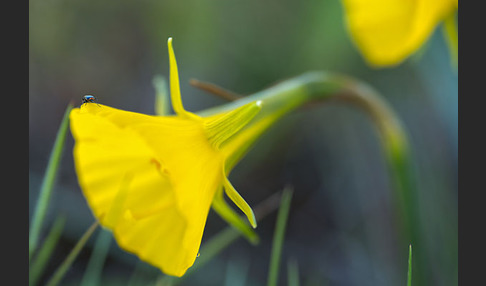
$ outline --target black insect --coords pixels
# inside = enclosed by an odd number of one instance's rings
[[[92,95],[85,95],[82,100],[82,104],[89,103],[96,103],[97,98]],[[100,106],[99,103],[98,106]]]

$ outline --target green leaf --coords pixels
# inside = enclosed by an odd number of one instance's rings
[[[288,286],[299,286],[299,274],[298,265],[296,261],[292,259],[288,261],[287,268]]]
[[[103,268],[106,257],[111,244],[112,234],[108,231],[102,228],[99,232],[95,243],[94,248],[87,266],[86,271],[81,282],[80,286],[90,286],[99,285],[101,278]]]
[[[65,216],[60,216],[56,218],[50,231],[40,249],[38,253],[33,261],[29,270],[29,285],[35,285],[42,274],[45,268],[46,264],[55,248],[60,237],[65,224],[66,219]]]
[[[70,112],[73,107],[74,106],[70,103],[67,107],[57,134],[55,142],[51,153],[46,171],[43,180],[30,227],[29,234],[29,262],[37,246],[40,233],[52,193],[54,183],[62,153],[68,126]]]

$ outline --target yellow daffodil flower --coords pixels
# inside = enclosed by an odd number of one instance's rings
[[[381,67],[399,64],[422,46],[439,23],[448,17],[454,16],[458,6],[458,0],[342,0],[345,12],[347,26],[354,41],[365,58],[370,65]]]
[[[259,240],[253,229],[257,224],[252,209],[234,188],[228,179],[228,175],[262,133],[284,115],[307,102],[327,98],[349,85],[344,77],[318,72],[311,72],[275,85],[267,89],[226,104],[194,113],[185,110],[181,98],[177,65],[172,46],[172,38],[168,39],[170,71],[169,85],[171,102],[175,115],[154,116],[125,111],[94,102],[94,97],[89,96],[79,108],[74,108],[70,114],[70,124],[75,143],[73,154],[79,184],[93,214],[102,226],[112,231],[116,241],[121,248],[136,255],[141,259],[159,268],[166,274],[180,277],[193,265],[198,253],[208,213],[210,207],[231,225],[237,229],[253,244]],[[224,194],[246,215],[251,227],[229,206],[224,198]],[[160,97],[164,97],[164,86],[160,79],[155,82]],[[158,110],[165,115],[164,99],[160,100]]]
[[[72,110],[70,117],[71,130],[75,141],[74,154],[75,166],[81,188],[91,210],[102,226],[111,230],[119,246],[123,249],[137,255],[140,259],[158,267],[167,274],[180,277],[193,265],[198,253],[208,213],[210,207],[244,233],[252,241],[257,241],[257,236],[225,202],[222,191],[245,213],[252,227],[256,228],[256,220],[251,208],[230,183],[227,176],[248,145],[249,140],[260,133],[255,131],[242,133],[246,139],[236,136],[261,110],[263,102],[256,100],[233,109],[208,116],[200,116],[185,110],[181,99],[176,61],[172,47],[172,39],[169,39],[170,79],[171,102],[176,115],[168,116],[152,116],[117,109],[97,103],[86,103]]]

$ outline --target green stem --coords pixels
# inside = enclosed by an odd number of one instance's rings
[[[415,279],[425,285],[429,284],[429,272],[427,258],[422,250],[426,247],[423,243],[421,235],[421,230],[420,211],[418,205],[419,196],[414,171],[412,156],[409,145],[409,140],[402,124],[398,117],[387,103],[383,101],[377,92],[365,84],[351,79],[345,79],[343,83],[347,86],[342,92],[336,95],[335,99],[353,104],[364,111],[370,116],[376,127],[381,140],[391,177],[395,196],[395,203],[397,211],[398,223],[401,227],[400,233],[401,243],[412,244],[419,250],[416,261],[416,272]]]
[[[313,99],[321,99],[331,97],[336,92],[343,88],[340,81],[341,77],[334,74],[321,72],[309,72],[302,75],[279,83],[269,88],[226,104],[198,112],[198,115],[207,116],[227,111],[230,111],[254,101],[261,100],[263,103],[261,112],[252,120],[255,122],[269,116],[277,118]]]
[[[258,100],[262,100],[262,108],[259,114],[254,117],[247,127],[231,138],[233,144],[227,144],[234,150],[225,150],[229,154],[226,168],[231,169],[247,151],[262,133],[284,115],[305,104],[332,99],[354,105],[361,109],[368,114],[374,123],[380,137],[383,149],[388,165],[393,184],[397,214],[399,221],[398,225],[402,227],[400,236],[406,244],[412,243],[419,250],[416,262],[414,279],[422,281],[426,285],[430,282],[426,277],[430,271],[426,269],[428,265],[424,253],[420,235],[421,225],[418,205],[418,195],[408,137],[399,118],[393,110],[382,98],[379,93],[366,84],[353,78],[332,73],[318,72],[310,72],[282,82],[267,89],[218,107],[202,111],[200,115],[205,116],[234,109],[250,102]]]
[[[44,176],[36,206],[30,227],[29,236],[29,262],[37,246],[42,224],[45,217],[51,196],[56,175],[59,165],[67,132],[70,112],[74,105],[70,103],[65,111],[61,125],[58,131],[55,142],[49,160],[45,175]]]
[[[343,88],[341,84],[335,75],[329,73],[315,72],[310,72],[282,82],[267,89],[226,104],[198,112],[199,116],[208,116],[219,113],[228,112],[255,101],[261,101],[261,110],[248,125],[230,139],[222,149],[227,154],[227,160],[225,166],[226,170],[231,170],[234,166],[244,155],[260,135],[283,116],[293,110],[316,99],[321,99],[330,98]]]

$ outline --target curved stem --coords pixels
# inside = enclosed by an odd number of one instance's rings
[[[331,73],[319,72],[310,72],[300,76],[284,81],[269,88],[238,100],[198,113],[204,116],[236,108],[252,101],[259,100],[263,102],[261,111],[244,130],[232,138],[233,143],[229,145],[226,151],[229,155],[226,167],[230,170],[248,150],[262,133],[285,114],[305,104],[312,102],[332,99],[355,105],[369,115],[377,129],[388,165],[394,188],[396,208],[398,212],[399,222],[402,227],[401,236],[405,245],[412,244],[419,250],[424,248],[420,241],[420,225],[417,189],[408,138],[402,123],[394,111],[382,98],[377,91],[361,81],[345,76]],[[427,271],[419,268],[427,267],[424,251],[417,251],[416,279],[421,281],[420,274],[427,275]]]
[[[336,100],[355,105],[369,115],[377,129],[390,172],[391,177],[394,188],[395,201],[399,222],[402,227],[400,235],[403,244],[412,244],[421,250],[416,256],[416,279],[425,285],[429,284],[429,272],[426,268],[428,264],[425,254],[425,246],[421,236],[421,229],[420,212],[418,204],[418,189],[414,172],[413,160],[409,144],[409,140],[406,132],[399,118],[393,110],[380,96],[376,91],[364,83],[349,78],[344,80],[344,89],[334,97]]]
[[[403,125],[393,110],[379,95],[375,90],[365,84],[352,79],[345,79],[344,88],[341,92],[336,94],[333,99],[354,105],[362,110],[369,115],[376,127],[382,143],[383,150],[390,168],[399,202],[399,208],[402,213],[402,218],[406,233],[413,233],[414,229],[413,225],[418,223],[418,209],[415,203],[416,197],[416,190],[415,179],[412,172],[412,164],[408,138]]]

